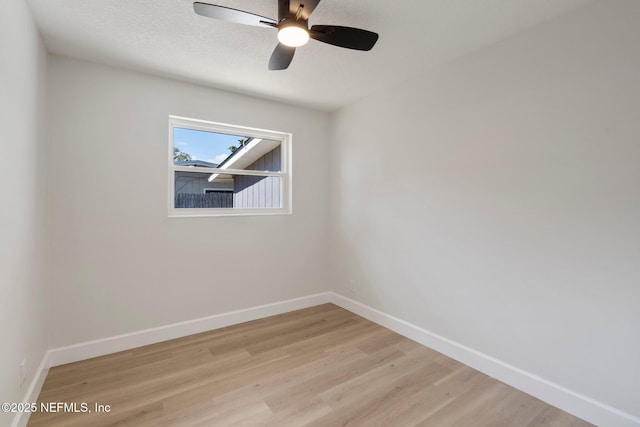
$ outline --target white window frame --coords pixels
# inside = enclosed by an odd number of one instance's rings
[[[173,218],[188,217],[233,216],[292,214],[292,158],[291,151],[292,133],[281,132],[215,122],[170,115],[168,133],[168,216]],[[281,141],[281,172],[246,170],[209,168],[193,166],[175,166],[173,161],[174,133],[174,128],[180,128],[235,135]],[[258,208],[254,209],[246,208],[174,208],[175,190],[175,172],[193,172],[216,173],[236,175],[271,176],[280,177],[281,203],[281,208]]]

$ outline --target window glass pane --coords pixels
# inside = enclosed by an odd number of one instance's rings
[[[178,209],[185,208],[244,208],[249,209],[272,208],[281,208],[281,177],[277,176],[228,175],[197,172],[186,172],[176,171],[174,180],[175,184],[174,207]]]
[[[281,177],[273,176],[264,176],[266,177],[256,176],[234,175],[234,188],[233,203],[235,208],[245,208],[249,209],[266,208],[281,208]]]
[[[249,170],[275,172],[281,172],[281,142],[272,140],[253,138],[249,138],[244,144],[240,146],[217,167],[224,169]]]
[[[235,125],[170,116],[169,151],[169,215],[174,217],[193,216],[291,214],[291,134],[283,132],[240,127]]]
[[[173,165],[180,166],[216,167],[226,169],[255,170],[274,172],[281,172],[281,142],[265,139],[182,128],[175,127],[173,131]]]
[[[233,179],[218,179],[215,183],[207,181],[212,174],[206,173],[179,172],[178,170],[175,174],[175,208],[229,208],[233,207]]]

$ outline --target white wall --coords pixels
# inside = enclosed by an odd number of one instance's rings
[[[637,52],[639,3],[628,0],[595,4],[409,82],[377,94],[335,114],[330,124],[327,114],[53,56],[45,90],[46,56],[23,2],[2,2],[0,17],[0,111],[5,159],[1,172],[4,185],[2,211],[0,324],[7,325],[0,352],[0,396],[2,401],[20,401],[25,392],[18,387],[18,364],[24,357],[32,374],[46,349],[320,292],[331,282],[335,291],[639,417],[640,335],[640,198],[638,190],[640,151],[640,59]],[[167,219],[167,117],[169,113],[294,133],[294,212],[293,216]],[[332,260],[327,260],[327,208],[332,205]],[[44,232],[49,232],[47,278],[42,278]],[[43,136],[44,113],[51,124]],[[1,425],[12,418],[0,413]]]
[[[328,114],[59,57],[52,57],[50,81],[50,217],[52,226],[51,271],[52,290],[52,347],[57,347],[316,293],[326,289],[328,214]],[[293,215],[195,218],[167,218],[167,172],[168,118],[169,114],[293,133]]]
[[[44,229],[43,204],[45,189],[42,158],[44,154],[42,136],[47,57],[25,3],[21,1],[0,2],[0,127],[3,133],[0,143],[2,151],[2,166],[0,170],[0,180],[3,184],[0,205],[0,323],[2,330],[0,349],[0,402],[20,402],[48,345],[44,324],[44,301],[45,291],[42,278]],[[25,389],[21,390],[19,365],[25,358],[28,375]],[[0,412],[0,425],[9,425],[13,414]]]
[[[640,417],[640,55],[638,51],[640,2],[620,0],[615,2],[598,2],[404,84],[384,90],[334,114],[332,118],[332,197],[334,290],[390,314],[633,415]]]

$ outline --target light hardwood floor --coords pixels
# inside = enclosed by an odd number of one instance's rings
[[[40,395],[39,402],[74,402],[80,411],[82,401],[93,411],[95,403],[111,406],[110,413],[33,413],[28,426],[181,426],[437,426],[590,426],[581,420],[425,347],[332,304],[314,307],[88,360],[51,368]]]

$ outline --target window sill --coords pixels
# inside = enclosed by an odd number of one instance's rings
[[[182,218],[205,217],[221,217],[244,216],[284,215],[291,215],[292,211],[289,209],[196,209],[181,209],[179,210],[170,210],[168,217],[171,218]]]

